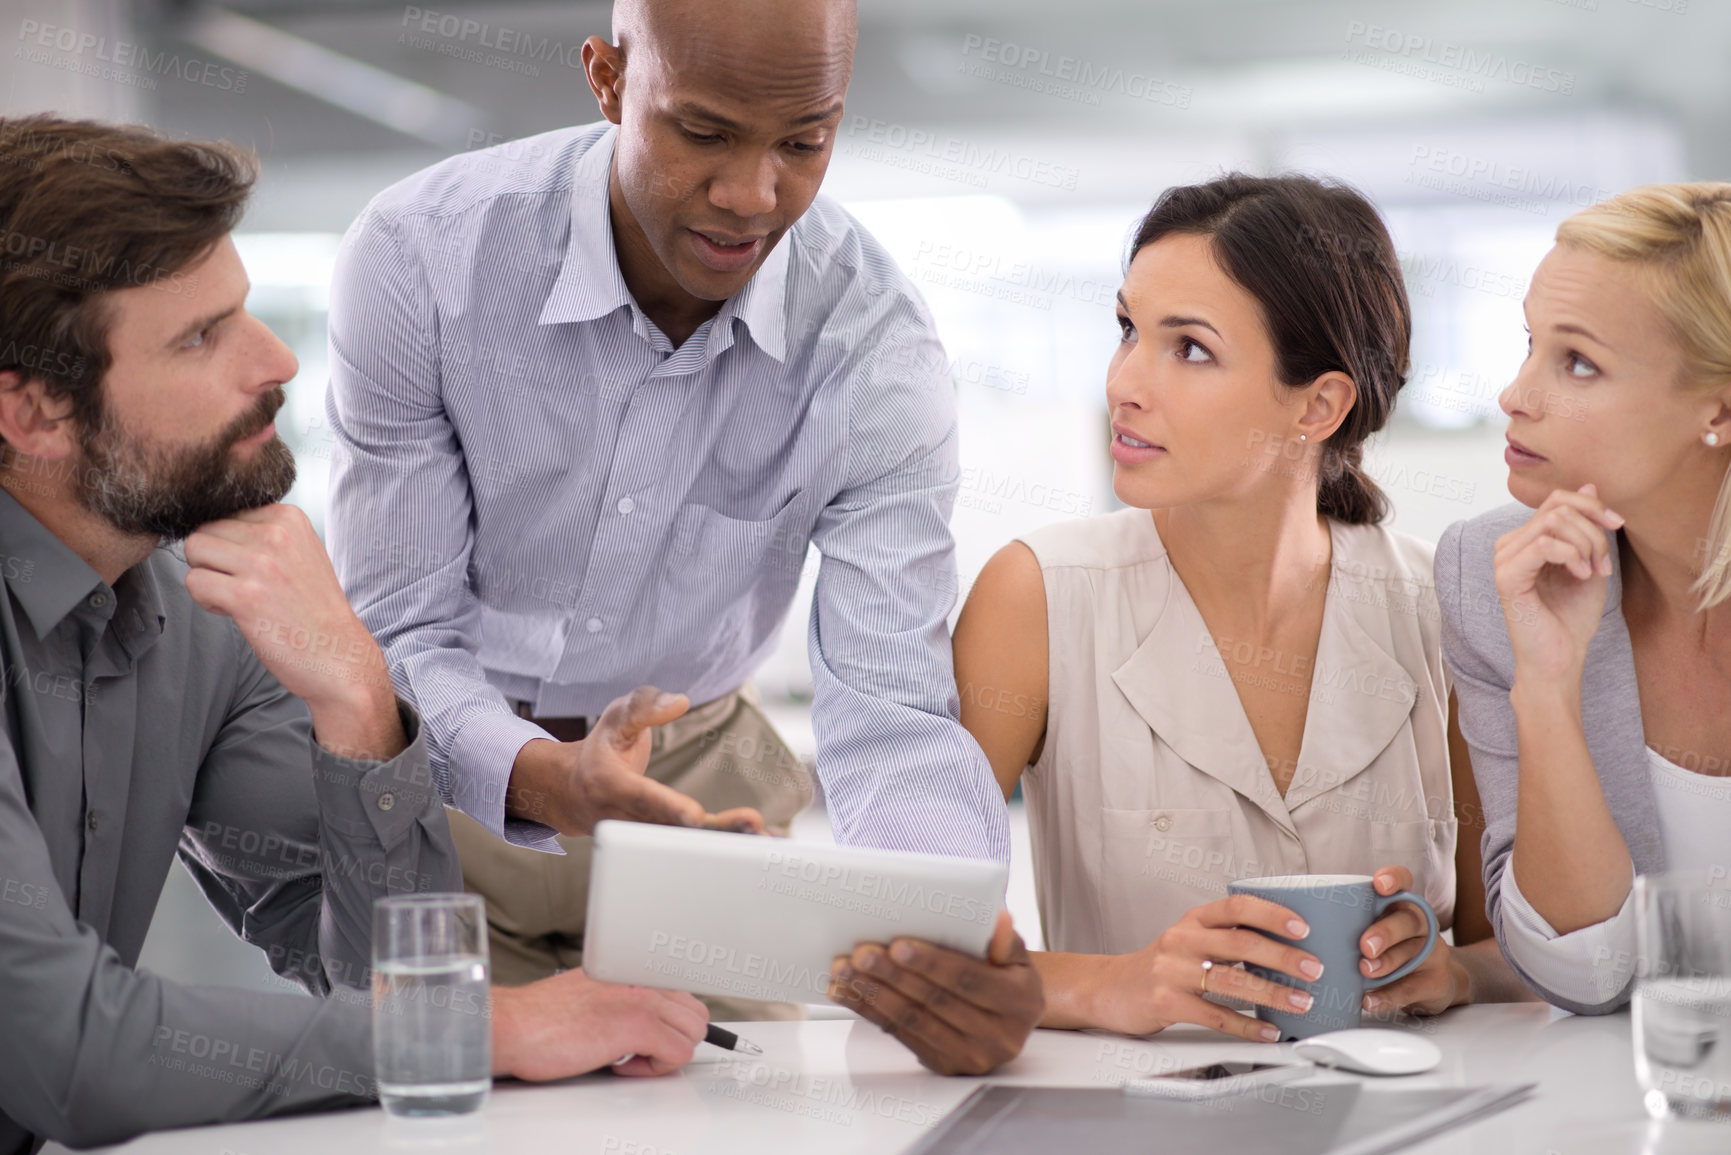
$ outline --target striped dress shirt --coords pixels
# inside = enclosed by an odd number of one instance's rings
[[[1007,810],[983,753],[960,724],[946,619],[959,591],[949,519],[959,484],[955,399],[945,356],[920,295],[879,244],[839,206],[821,195],[721,311],[676,348],[632,300],[616,261],[607,199],[616,129],[605,123],[562,130],[450,158],[379,193],[346,234],[332,285],[327,415],[334,439],[328,539],[337,572],[357,612],[382,645],[401,693],[422,711],[434,775],[449,802],[515,843],[556,851],[550,827],[505,815],[505,791],[518,749],[546,732],[510,709],[507,698],[531,703],[537,716],[590,716],[643,682],[705,702],[738,688],[777,644],[810,543],[822,554],[808,630],[818,770],[836,837],[845,843],[1008,860]]]

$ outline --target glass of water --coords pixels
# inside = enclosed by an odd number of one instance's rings
[[[401,1116],[461,1115],[480,1109],[491,1087],[491,1028],[487,928],[483,898],[469,894],[416,894],[381,898],[374,905],[373,970],[374,1057],[380,1100],[387,1112]]]
[[[1636,881],[1637,951],[1632,1023],[1636,1072],[1650,1116],[1731,1120],[1731,879],[1724,868],[1640,876]]]

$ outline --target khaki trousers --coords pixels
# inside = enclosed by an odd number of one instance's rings
[[[456,810],[447,812],[468,890],[486,899],[493,982],[503,986],[522,985],[581,965],[591,851],[591,838],[558,836],[564,857],[511,845]],[[811,801],[810,773],[778,735],[758,707],[756,694],[749,684],[735,692],[691,709],[684,717],[654,729],[647,775],[700,801],[711,813],[739,806],[753,806],[762,813],[767,831],[787,835],[792,818]],[[805,1018],[803,1005],[700,995],[715,1021]]]

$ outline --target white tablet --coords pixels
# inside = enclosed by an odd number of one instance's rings
[[[1006,887],[1008,867],[992,861],[799,842],[778,838],[605,820],[595,827],[583,955],[584,970],[596,979],[719,996],[796,1003],[823,1003],[831,962],[860,944],[913,936],[983,958]]]

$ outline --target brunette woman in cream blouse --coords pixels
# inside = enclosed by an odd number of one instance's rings
[[[1380,893],[1409,886],[1423,893],[1457,938],[1412,975],[1366,999],[1370,1007],[1434,1012],[1470,999],[1521,997],[1483,918],[1475,833],[1459,838],[1456,802],[1472,800],[1470,781],[1451,784],[1449,706],[1429,545],[1381,526],[1388,504],[1360,466],[1364,439],[1386,423],[1408,362],[1410,315],[1393,246],[1374,209],[1353,191],[1303,178],[1230,177],[1165,193],[1139,227],[1117,309],[1123,337],[1107,371],[1115,491],[1128,510],[1041,529],[1001,549],[979,576],[953,634],[962,721],[987,753],[1006,798],[1021,780],[1027,797],[1038,899],[1049,951],[1034,956],[1046,988],[1045,1026],[1151,1033],[1175,1022],[1198,1023],[1250,1039],[1272,1038],[1272,1030],[1208,996],[1307,1010],[1309,998],[1231,965],[1245,961],[1308,979],[1317,959],[1242,928],[1296,935],[1284,907],[1226,893],[1232,878],[1285,873],[1375,873]],[[1424,923],[1404,904],[1364,934],[1362,971],[1382,975],[1416,953]]]

